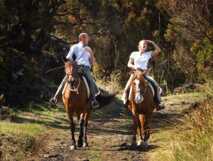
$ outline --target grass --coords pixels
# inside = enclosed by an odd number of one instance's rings
[[[191,114],[185,118],[185,124],[182,128],[178,128],[183,132],[185,132],[178,135],[175,140],[171,146],[172,152],[172,157],[173,155],[175,161],[213,161],[213,100],[206,102],[199,107],[199,109],[195,111]]]
[[[162,131],[154,135],[155,139],[160,140],[162,147],[158,150],[152,153],[149,160],[158,161],[213,161],[213,100],[208,100],[200,105],[196,110],[190,112],[190,114],[184,117],[181,124],[177,125],[173,128]]]
[[[44,105],[30,105],[24,108],[18,108],[12,111],[12,118],[13,122],[4,121],[0,121],[0,160],[9,161],[13,160],[22,161],[36,149],[37,142],[39,142],[41,138],[39,137],[46,133],[50,127],[65,128],[61,125],[66,123],[65,114],[62,109],[50,108]]]
[[[32,123],[22,124],[7,122],[0,122],[0,133],[5,134],[9,134],[7,133],[20,136],[35,136],[41,133],[44,129],[45,128],[40,125]]]
[[[1,141],[0,151],[2,155],[0,156],[0,160],[9,161],[13,160],[22,161],[26,156],[27,155],[33,151],[36,141],[39,135],[44,131],[44,127],[40,125],[31,123],[23,124],[14,123],[8,122],[0,122],[0,143]]]

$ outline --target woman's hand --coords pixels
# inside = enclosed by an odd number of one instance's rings
[[[153,57],[158,57],[160,54],[161,50],[159,46],[153,41],[149,40],[147,40],[145,41],[153,45],[155,49],[153,52]]]
[[[153,44],[151,45],[157,44],[155,42],[150,40],[146,40],[146,42]]]

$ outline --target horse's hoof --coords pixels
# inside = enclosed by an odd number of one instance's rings
[[[85,143],[84,141],[83,145],[84,149],[86,147],[88,147],[88,143]]]
[[[82,147],[83,146],[83,142],[79,140],[77,145],[78,147]]]
[[[70,150],[75,150],[76,148],[76,146],[75,145],[71,145],[70,148]]]
[[[142,146],[143,142],[142,140],[138,140],[137,143],[138,148],[139,147]]]
[[[132,148],[136,148],[137,146],[136,142],[131,142],[130,147]]]
[[[142,145],[145,149],[149,147],[148,141],[144,141]]]

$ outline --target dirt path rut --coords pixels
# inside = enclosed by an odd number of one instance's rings
[[[183,96],[177,98],[176,96],[172,96],[164,98],[166,105],[166,109],[160,112],[155,112],[152,123],[152,128],[153,134],[150,140],[150,147],[146,151],[143,149],[132,149],[129,145],[131,141],[131,128],[132,122],[128,112],[125,108],[121,106],[121,102],[118,100],[106,107],[93,113],[93,115],[89,123],[88,139],[89,143],[89,147],[85,149],[80,148],[74,151],[69,150],[69,146],[70,134],[69,130],[68,123],[65,123],[65,127],[62,129],[50,128],[41,143],[36,152],[29,160],[42,161],[145,161],[149,160],[149,154],[157,150],[163,146],[162,141],[157,140],[157,136],[164,128],[171,127],[180,120],[184,116],[183,111],[194,105],[198,100],[195,95],[190,99]]]

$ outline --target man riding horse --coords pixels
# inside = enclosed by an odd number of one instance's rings
[[[143,71],[144,73],[144,78],[153,86],[155,94],[154,99],[154,100],[157,105],[156,107],[158,111],[159,110],[164,108],[164,106],[161,102],[160,93],[160,88],[158,84],[152,77],[148,75],[149,73],[149,67],[148,69],[149,62],[151,59],[155,59],[159,57],[161,50],[158,45],[154,42],[149,40],[141,40],[139,43],[138,47],[139,51],[132,52],[129,59],[128,63],[128,67],[131,69],[136,70],[138,69]],[[123,101],[124,105],[127,105],[128,100],[128,96],[129,90],[131,83],[134,79],[134,74],[131,74],[131,75],[125,87],[123,95]],[[148,45],[148,44],[152,44],[154,46],[155,50],[153,51],[147,51]]]
[[[81,72],[86,78],[88,82],[90,89],[91,97],[90,95],[91,103],[91,104],[93,108],[97,108],[100,106],[98,101],[96,99],[100,92],[91,73],[92,68],[95,62],[95,58],[92,49],[88,46],[89,40],[89,35],[86,33],[81,33],[79,36],[79,42],[76,44],[72,45],[70,49],[68,55],[67,53],[66,59],[70,60],[71,61],[75,61],[81,70]],[[59,94],[64,86],[64,85],[67,80],[67,76],[65,76],[57,90],[56,94],[55,95],[51,100],[52,102],[57,103],[57,99]]]

